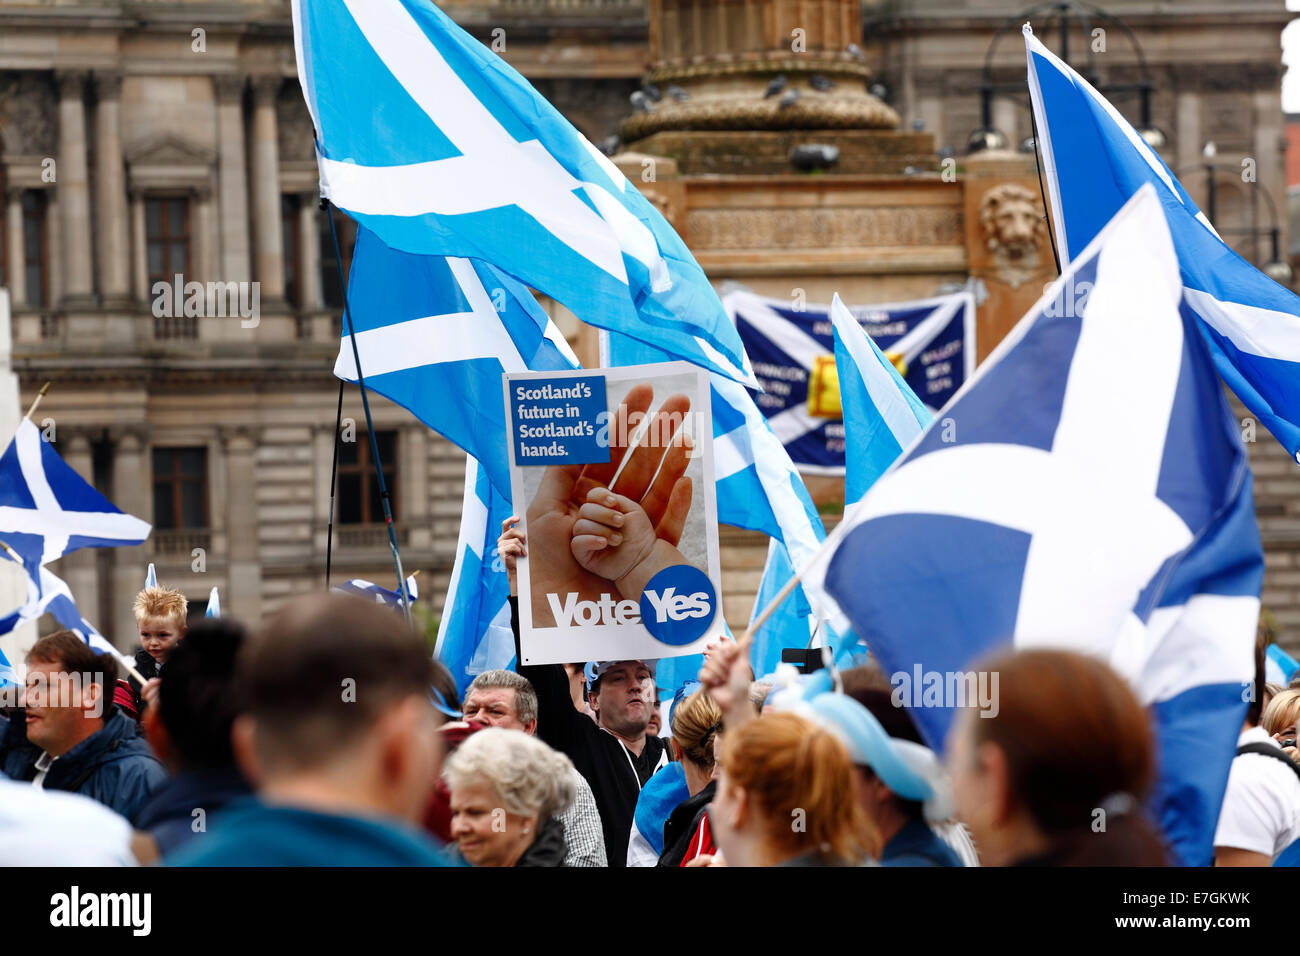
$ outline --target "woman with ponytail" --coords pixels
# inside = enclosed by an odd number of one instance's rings
[[[692,846],[694,836],[716,792],[714,748],[722,724],[722,713],[716,702],[703,690],[697,690],[673,707],[670,725],[671,731],[670,745],[675,758],[683,769],[689,797],[673,810],[664,825],[664,850],[659,859],[658,866],[679,867]]]
[[[998,700],[994,717],[968,708],[956,719],[947,748],[958,817],[970,828],[983,864],[993,866],[1156,866],[1169,864],[1166,846],[1139,807],[1153,779],[1154,745],[1146,711],[1125,683],[1109,666],[1091,657],[1065,651],[1027,650],[992,659],[981,670],[998,675]]]

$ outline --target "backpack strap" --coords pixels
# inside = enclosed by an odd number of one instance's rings
[[[1270,757],[1281,761],[1293,771],[1300,781],[1300,766],[1289,757],[1277,746],[1261,742],[1255,742],[1239,746],[1235,755],[1254,754]]]

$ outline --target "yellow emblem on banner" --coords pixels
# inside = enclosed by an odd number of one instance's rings
[[[892,363],[901,376],[905,377],[907,375],[908,367],[903,355],[897,352],[888,351],[884,353],[886,358]]]
[[[819,355],[814,358],[808,385],[808,412],[812,417],[834,419],[842,418],[842,410],[837,371],[834,354]]]

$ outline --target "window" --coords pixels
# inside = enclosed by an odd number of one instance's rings
[[[383,508],[375,472],[369,434],[358,430],[354,441],[341,443],[339,453],[337,511],[340,524],[375,524],[384,522]],[[383,467],[384,478],[389,494],[393,517],[397,518],[395,476],[397,433],[393,431],[380,431],[375,434]]]
[[[48,203],[46,193],[41,190],[25,190],[22,197],[23,236],[26,298],[28,306],[43,307],[49,303],[46,218]]]
[[[334,218],[343,259],[343,280],[341,281],[335,253],[334,238],[331,232],[328,211],[320,211],[318,215],[320,230],[320,254],[321,283],[324,303],[330,309],[342,309],[344,302],[344,283],[349,272],[355,238],[355,225],[349,217],[337,213]]]
[[[153,288],[156,282],[161,281],[171,285],[177,274],[185,276],[188,270],[189,252],[189,201],[184,198],[145,198],[146,237],[146,252],[149,290]]]
[[[157,530],[201,529],[208,527],[207,508],[207,449],[203,447],[154,448],[153,458],[154,526]]]
[[[284,287],[286,300],[291,305],[297,307],[301,302],[298,286],[298,266],[299,252],[297,224],[300,206],[300,197],[296,195],[281,195],[281,210],[284,274]]]

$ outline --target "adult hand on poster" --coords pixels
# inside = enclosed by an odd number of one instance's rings
[[[592,556],[607,547],[610,537],[621,535],[617,549],[634,530],[640,545],[645,546],[645,529],[654,529],[648,556],[672,565],[686,562],[676,549],[693,499],[691,480],[684,475],[693,446],[682,427],[690,407],[690,397],[678,393],[666,399],[629,455],[629,447],[654,398],[652,385],[643,383],[631,388],[610,422],[610,460],[605,463],[548,467],[528,508],[529,565],[534,595],[578,593],[580,600],[599,600],[613,579],[607,572],[627,567],[630,557],[606,556],[604,560]],[[623,497],[629,505],[622,527],[601,535],[604,545],[585,539],[593,529],[586,525],[575,531],[583,506],[603,499],[598,491]],[[534,599],[532,611],[536,627],[556,626],[548,601]],[[630,563],[633,568],[649,569],[644,549]],[[575,535],[585,540],[575,543]]]

